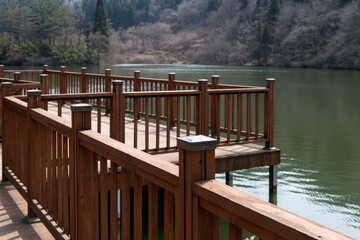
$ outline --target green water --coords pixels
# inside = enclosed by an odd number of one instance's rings
[[[167,78],[167,73],[175,71],[177,79],[195,81],[202,78],[210,79],[213,74],[220,75],[222,83],[240,84],[265,86],[265,79],[269,77],[276,77],[275,146],[281,149],[281,163],[279,167],[277,195],[270,195],[268,188],[268,168],[261,168],[234,172],[234,187],[264,200],[272,202],[285,209],[293,212],[353,237],[360,239],[360,72],[326,70],[240,67],[220,66],[185,65],[114,65],[103,67],[88,67],[88,72],[104,73],[104,68],[111,68],[114,75],[133,75],[133,70],[140,70],[143,77],[152,77]],[[80,71],[80,67],[66,67],[70,71]],[[225,182],[224,175],[219,174],[216,179]]]

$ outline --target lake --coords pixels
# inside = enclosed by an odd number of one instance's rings
[[[111,68],[114,75],[133,75],[133,70],[140,70],[143,77],[150,77],[167,78],[168,72],[175,72],[177,79],[194,81],[205,78],[210,79],[212,74],[219,74],[221,83],[265,86],[265,79],[269,77],[276,78],[275,103],[275,146],[281,150],[281,163],[278,169],[278,191],[274,194],[269,193],[268,186],[268,168],[258,168],[234,172],[233,186],[258,198],[272,202],[280,207],[305,217],[353,237],[360,239],[360,72],[350,71],[303,69],[271,68],[240,67],[230,66],[176,65],[142,65],[126,64],[101,67],[94,66],[88,67],[88,72],[103,73],[105,68]],[[68,71],[80,71],[80,67],[73,67],[67,66]],[[224,174],[217,174],[217,180],[225,182]]]

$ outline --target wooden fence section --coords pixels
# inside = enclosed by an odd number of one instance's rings
[[[166,162],[159,158],[121,143],[123,136],[112,131],[112,139],[91,130],[91,115],[92,106],[87,104],[72,104],[72,119],[71,123],[42,109],[40,90],[28,91],[27,102],[5,94],[3,100],[3,171],[5,178],[11,181],[29,203],[29,217],[38,216],[56,239],[141,239],[146,236],[150,239],[157,239],[163,230],[164,239],[219,239],[219,216],[229,222],[230,239],[239,239],[244,229],[264,239],[352,239],[346,236],[248,195],[214,180],[215,174],[215,151],[217,140],[203,136],[186,136],[178,138],[179,154],[179,166]],[[115,115],[122,114],[116,109],[112,109]],[[120,84],[114,87],[119,88]]]

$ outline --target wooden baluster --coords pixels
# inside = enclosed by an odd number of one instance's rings
[[[186,98],[186,113],[187,111],[186,118],[186,135],[189,136],[190,134],[190,128],[191,114],[190,109],[191,111],[191,100],[190,95],[187,95]]]
[[[132,91],[141,91],[140,78],[139,80],[141,72],[139,71],[135,71],[134,74],[134,90]],[[141,110],[141,102],[139,98],[134,98],[134,108],[133,108],[135,112],[135,105],[137,109],[137,112],[140,108]],[[136,114],[137,119],[140,119],[140,115],[138,111]]]
[[[164,189],[164,239],[167,240],[173,240],[174,238],[174,231],[175,233],[174,224],[175,224],[174,219],[174,205],[175,203],[174,194]]]
[[[65,66],[61,66],[60,81],[60,93],[63,94],[67,93],[67,81],[66,68]]]
[[[105,69],[105,92],[111,92],[111,77],[110,79],[111,73],[111,69]],[[106,99],[105,104],[105,114],[107,117],[110,113],[110,99]]]
[[[167,115],[166,134],[166,148],[167,150],[170,149],[170,130],[172,122],[170,121],[172,121],[171,116],[172,112],[171,107],[171,97],[168,96],[167,99],[167,107],[166,111]]]
[[[242,233],[242,229],[230,223],[229,224],[229,240],[234,240],[243,239]]]
[[[101,133],[101,109],[102,111],[101,104],[101,99],[99,96],[97,99],[97,132],[100,133]]]
[[[87,190],[86,187],[87,185],[84,180],[84,185],[79,182],[78,184],[78,177],[81,172],[80,169],[85,169],[87,166],[86,160],[89,159],[89,151],[84,151],[80,154],[80,147],[78,139],[78,131],[87,130],[91,130],[91,114],[92,106],[88,104],[71,104],[72,118],[72,138],[70,152],[70,213],[70,234],[71,238],[78,239],[85,239],[87,236],[86,232],[77,232],[81,230],[79,227],[85,227],[82,225],[93,226],[89,221],[94,221],[95,218],[87,218],[84,214],[88,211],[81,211],[84,209],[92,209],[90,208],[86,208],[86,204],[92,204],[89,202],[93,199],[84,199]],[[84,161],[79,162],[81,160],[80,156],[82,157]],[[89,234],[91,234],[89,230]]]
[[[0,98],[0,131],[0,135],[2,139],[2,135],[3,117],[3,97],[9,96],[12,95],[12,89],[13,83],[9,82],[1,82],[2,90]],[[2,176],[6,178],[4,174]],[[1,172],[4,173],[4,171]]]
[[[151,240],[157,240],[158,238],[158,186],[153,183],[149,182],[148,185],[148,230],[149,234],[148,239]]]
[[[243,119],[242,110],[243,112],[242,103],[242,95],[243,94],[239,93],[237,95],[237,140],[239,143],[241,139],[242,123],[242,117]]]
[[[170,99],[168,101],[168,105],[170,105],[170,107],[171,111],[170,111],[168,116],[170,119],[170,128],[174,128],[175,127],[175,123],[176,109],[176,101],[175,97],[170,97]],[[168,74],[168,89],[169,91],[176,90],[175,82],[175,72],[174,74],[173,72]]]
[[[130,172],[124,168],[122,168],[121,175],[121,239],[130,239],[130,228],[131,224],[130,217],[130,204],[131,206],[130,199]]]
[[[145,151],[148,152],[149,150],[149,97],[146,97],[145,100]]]
[[[142,240],[142,186],[143,186],[141,177],[137,175],[135,175],[134,178],[134,240]]]
[[[133,146],[135,148],[137,148],[138,138],[137,140],[138,134],[138,125],[139,109],[138,111],[139,106],[138,103],[140,103],[139,98],[134,98],[134,102],[137,104],[134,104],[134,112],[133,110],[134,116],[133,114],[134,118],[134,123],[133,140],[134,141]]]
[[[184,219],[186,239],[213,239],[218,237],[218,218],[209,214],[206,219],[202,218],[205,211],[200,208],[197,203],[198,201],[196,196],[193,197],[192,188],[192,183],[203,180],[210,180],[215,178],[215,150],[217,142],[216,139],[200,135],[198,136],[191,136],[181,137],[177,139],[177,144],[179,148],[179,179],[180,177],[179,188],[180,188],[179,193],[183,191],[185,195],[183,199],[185,199],[184,206],[185,217],[180,216],[178,211],[175,212],[175,221],[181,221]],[[176,205],[181,204],[175,199]],[[193,221],[193,219],[198,219],[198,221]],[[176,207],[181,208],[181,205]]]
[[[249,141],[250,140],[251,124],[251,94],[249,93],[247,93],[247,114],[246,118],[247,116],[246,125],[246,141]]]
[[[255,139],[258,139],[259,131],[259,93],[256,93],[255,96]]]
[[[176,127],[177,125],[177,137],[180,137],[180,128],[181,130],[180,121],[180,96],[178,96],[176,97],[177,107],[177,113],[176,117],[177,121]]]
[[[220,108],[221,107],[217,105],[221,104],[217,101],[217,95],[215,94],[213,95],[211,95],[211,104],[210,109],[211,115],[210,119],[211,131],[211,136],[213,137],[217,136],[217,126],[216,128],[217,120],[217,115],[219,115],[219,112],[217,112]],[[218,87],[220,76],[218,75],[212,75],[211,82],[211,89],[217,89]]]
[[[155,111],[156,121],[156,148],[157,152],[159,150],[160,142],[160,117],[161,111],[160,107],[161,98],[157,96],[156,99],[156,105],[155,103],[156,107]]]
[[[100,212],[100,220],[101,218],[100,225],[101,239],[108,239],[108,210],[109,212],[108,205],[108,192],[107,175],[108,171],[107,166],[107,159],[101,157],[100,160]],[[111,209],[111,210],[116,212],[117,208],[115,209]]]
[[[231,106],[230,94],[226,94],[225,99],[226,97],[225,104],[225,123],[227,134],[227,143],[230,143],[231,131],[230,133],[231,127],[230,122]]]

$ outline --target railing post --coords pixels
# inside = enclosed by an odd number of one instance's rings
[[[28,90],[27,93],[27,107],[28,105],[26,119],[27,129],[25,134],[25,139],[28,139],[25,142],[26,146],[25,148],[27,152],[26,156],[26,161],[25,165],[27,170],[23,172],[26,174],[25,179],[28,181],[26,182],[28,193],[28,212],[27,221],[30,222],[32,221],[30,220],[36,217],[36,215],[32,209],[30,208],[30,204],[35,195],[33,192],[36,184],[30,174],[34,174],[33,164],[32,160],[31,151],[31,116],[30,112],[32,108],[39,108],[40,104],[40,98],[42,91],[40,90]]]
[[[175,126],[175,117],[177,112],[176,99],[175,97],[170,97],[170,101],[172,102],[167,104],[171,104],[170,107],[171,111],[170,112],[170,116],[167,117],[170,117],[170,128],[174,128]],[[174,80],[175,82],[175,76],[176,76],[174,72],[172,72],[168,74],[168,81],[169,79],[168,86],[168,90],[171,91],[176,90],[176,86]]]
[[[177,193],[184,198],[176,197],[175,202],[175,222],[177,239],[209,239],[208,236],[218,236],[217,218],[213,216],[209,216],[205,219],[201,217],[205,214],[199,207],[198,202],[198,198],[192,194],[192,183],[203,180],[210,180],[215,178],[215,150],[217,142],[215,139],[201,135],[196,136],[187,136],[177,138],[177,143],[179,150],[179,188]],[[210,225],[215,227],[200,231]],[[197,221],[193,221],[193,217],[199,220]],[[183,235],[181,236],[181,231],[183,231]],[[199,236],[195,235],[200,232]]]
[[[21,72],[14,72],[14,83],[17,83],[20,79],[21,81]]]
[[[43,94],[49,94],[49,81],[48,74],[40,74],[41,89]],[[44,101],[44,109],[47,110],[48,110],[48,101]]]
[[[68,93],[67,92],[67,81],[66,72],[66,68],[65,66],[61,66],[60,81],[60,94]]]
[[[111,77],[110,79],[111,73],[111,69],[105,69],[105,91],[107,92],[111,92]],[[105,102],[105,114],[107,117],[110,112],[110,99],[107,99]]]
[[[1,105],[1,127],[0,125],[1,130],[1,134],[2,140],[1,138],[2,144],[2,181],[4,182],[9,181],[9,180],[4,173],[5,167],[7,165],[6,160],[7,162],[8,158],[7,150],[3,148],[6,144],[3,137],[3,132],[2,130],[4,125],[4,121],[3,117],[4,115],[3,98],[7,96],[12,96],[12,89],[13,83],[9,82],[2,82],[1,84],[2,88],[2,92],[0,107]]]
[[[81,74],[80,83],[81,87],[80,91],[81,93],[85,93],[87,92],[87,88],[86,75],[87,69],[86,67],[82,67],[81,70]]]
[[[113,89],[114,95],[111,102],[110,124],[110,137],[117,140],[122,142],[125,143],[125,100],[123,96],[123,81],[119,80],[114,80],[112,81],[113,85]]]
[[[79,148],[78,132],[83,130],[87,130],[91,129],[91,114],[92,106],[88,104],[80,104],[72,104],[71,107],[72,114],[71,118],[72,122],[72,140],[70,152],[71,153],[70,160],[70,205],[70,235],[72,239],[81,239],[81,236],[78,235],[78,221],[79,217],[78,206],[78,199],[83,196],[78,196],[78,190],[79,164],[78,160],[80,159]]]
[[[0,65],[0,77],[3,78],[5,77],[4,69],[4,65]]]
[[[43,68],[43,72],[41,73],[46,74],[47,74],[48,70],[48,65],[44,65]]]
[[[198,125],[200,129],[196,129],[197,134],[201,134],[207,136],[209,135],[209,104],[207,88],[208,80],[206,79],[199,79],[198,82],[198,88],[201,92],[199,104],[198,122],[197,127]]]
[[[274,122],[275,100],[275,79],[273,78],[267,78],[266,81],[266,86],[269,90],[265,95],[265,116],[264,123],[265,121],[264,129],[265,137],[269,139],[268,140],[265,144],[265,149],[268,150],[276,149],[274,146]],[[269,188],[271,191],[277,189],[277,165],[270,165],[269,168]]]

